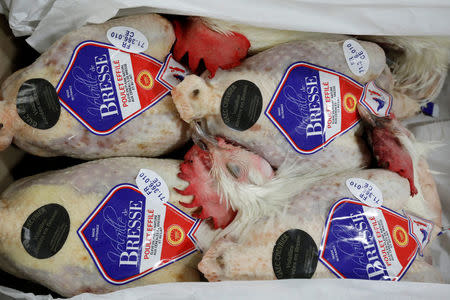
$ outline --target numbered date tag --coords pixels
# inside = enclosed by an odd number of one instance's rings
[[[169,198],[169,191],[167,185],[161,177],[155,172],[151,170],[145,169],[141,169],[138,174],[136,178],[136,183],[138,187],[141,192],[146,198],[150,198],[152,200],[156,200],[160,201],[164,203],[168,202]]]
[[[116,47],[124,51],[135,53],[139,53],[147,50],[149,44],[147,39],[144,34],[143,34],[138,30],[130,27],[120,26],[110,28],[107,32],[107,37],[110,42]]]
[[[362,76],[366,74],[369,68],[370,62],[368,54],[366,50],[355,40],[348,39],[343,44],[343,50],[348,66],[352,72],[354,74],[358,76]]]
[[[346,182],[347,187],[354,196],[363,203],[369,206],[374,207],[380,207],[383,203],[383,199],[381,190],[371,181],[360,178],[349,178]]]

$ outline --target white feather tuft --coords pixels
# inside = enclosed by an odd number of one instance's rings
[[[283,30],[259,27],[238,23],[234,23],[217,19],[207,18],[201,18],[203,23],[214,31],[227,35],[231,35],[235,32],[242,34],[248,39],[251,44],[249,51],[250,54],[254,54],[260,52],[277,45],[288,42],[299,40],[310,40],[315,39],[343,37],[343,35],[339,34],[320,33],[312,32],[307,32],[288,30]]]
[[[214,178],[221,178],[218,181],[218,193],[221,195],[222,201],[226,201],[237,213],[235,219],[223,230],[216,237],[216,239],[228,235],[238,239],[246,234],[251,226],[248,226],[262,219],[268,220],[276,216],[280,217],[286,215],[292,201],[296,198],[311,185],[321,179],[328,176],[332,176],[337,172],[330,168],[328,174],[324,176],[324,170],[311,170],[306,174],[298,175],[299,166],[302,160],[294,162],[286,161],[278,170],[275,176],[267,182],[261,185],[244,183],[238,182],[229,176],[226,169],[219,162],[215,161],[212,166],[211,173]]]
[[[394,89],[400,93],[406,94],[409,97],[421,102],[426,102],[434,100],[438,95],[442,87],[446,77],[448,65],[450,61],[450,38],[444,37],[417,37],[395,36],[362,36],[361,39],[373,41],[383,46],[387,52],[387,56],[393,61],[391,67],[394,80]]]

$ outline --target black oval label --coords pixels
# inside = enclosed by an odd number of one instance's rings
[[[54,126],[57,122],[59,120],[61,108],[58,96],[55,89],[51,83],[44,79],[40,78],[36,78],[25,81],[21,86],[18,92],[16,106],[18,114],[25,123],[35,128],[42,129],[48,129]]]
[[[221,104],[221,115],[222,119],[227,126],[236,130],[243,131],[248,129],[254,125],[258,120],[262,110],[262,96],[258,87],[252,82],[245,80],[238,80],[233,83],[227,88],[222,97]]]
[[[318,250],[314,241],[310,235],[304,231],[297,229],[290,229],[282,234],[278,239],[273,249],[272,262],[273,269],[277,279],[302,278],[311,278],[313,275],[316,269],[318,261]]]
[[[39,259],[49,258],[58,252],[64,244],[68,235],[70,227],[70,219],[68,213],[64,207],[58,204],[48,204],[34,211],[27,219],[22,227],[21,240],[26,251],[32,256]]]

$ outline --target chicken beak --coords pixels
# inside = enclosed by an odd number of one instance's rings
[[[358,103],[357,106],[358,112],[363,121],[368,125],[369,125],[369,128],[373,128],[375,127],[382,128],[386,127],[387,122],[391,121],[393,117],[380,117],[373,114],[365,107],[360,103]]]
[[[217,140],[205,130],[206,126],[204,119],[198,119],[200,120],[195,120],[191,121],[190,125],[193,130],[192,138],[194,143],[199,146],[202,150],[206,150],[211,147],[219,147]]]

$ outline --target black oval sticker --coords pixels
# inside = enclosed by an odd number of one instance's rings
[[[35,78],[26,81],[22,84],[18,92],[16,106],[18,114],[25,123],[35,128],[42,129],[48,129],[54,126],[59,120],[61,108],[58,96],[55,89],[51,83],[44,79],[40,78]]]
[[[297,229],[290,229],[282,234],[278,239],[273,249],[272,262],[273,269],[277,279],[302,278],[311,278],[313,275],[316,269],[318,261],[318,250],[314,241],[310,235],[304,231]]]
[[[258,87],[252,82],[245,80],[239,80],[234,82],[227,88],[222,97],[221,104],[221,113],[222,119],[227,126],[236,130],[243,131],[248,129],[254,125],[258,120],[262,110],[262,96]]]
[[[64,244],[68,235],[70,227],[70,219],[68,213],[64,207],[58,204],[48,204],[34,211],[27,219],[22,227],[21,240],[26,251],[32,256],[39,259],[49,258],[58,252]]]

